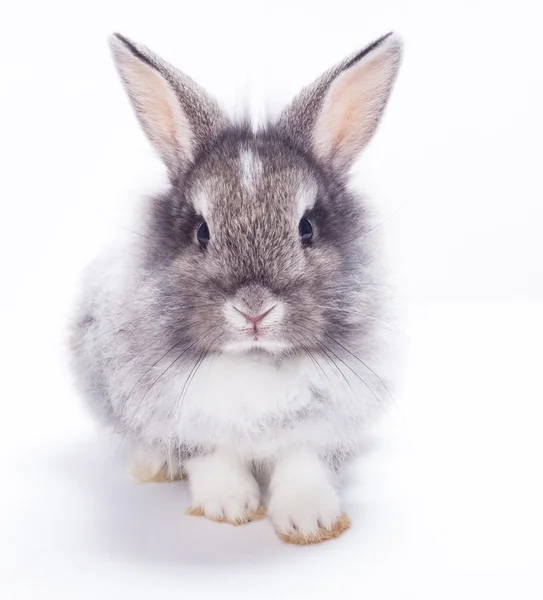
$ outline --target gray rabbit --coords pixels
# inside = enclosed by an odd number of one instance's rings
[[[88,270],[72,331],[71,355],[78,386],[98,418],[134,443],[133,474],[143,482],[188,477],[192,498],[191,514],[240,525],[263,515],[260,473],[269,483],[267,514],[281,539],[294,543],[313,543],[335,537],[349,527],[349,518],[342,512],[337,487],[342,464],[357,452],[367,419],[380,407],[382,387],[374,367],[383,305],[365,201],[349,188],[349,168],[374,133],[392,89],[401,59],[401,42],[395,34],[385,35],[305,88],[275,121],[261,127],[231,120],[197,84],[144,47],[116,34],[110,39],[115,63],[140,123],[165,164],[169,173],[170,189],[147,202],[141,234],[103,255]]]

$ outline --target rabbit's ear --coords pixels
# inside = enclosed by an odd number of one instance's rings
[[[378,124],[387,102],[399,68],[402,50],[401,40],[396,34],[389,33],[331,70],[299,94],[281,116],[279,126],[296,144],[307,144],[324,165],[344,173],[349,169],[359,153],[370,140]]]
[[[154,54],[144,46],[137,44],[118,34],[114,34],[109,40],[116,66],[135,111],[146,134],[159,153],[172,178],[192,160],[200,145],[223,128],[226,123],[226,118],[217,105],[196,83]]]

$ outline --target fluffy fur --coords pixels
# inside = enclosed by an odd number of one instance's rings
[[[247,124],[234,124],[195,83],[143,47],[117,35],[111,39],[116,64],[139,120],[168,167],[171,184],[167,192],[149,202],[142,235],[98,259],[89,269],[72,334],[72,355],[77,381],[90,406],[105,423],[137,443],[134,471],[148,480],[187,473],[192,488],[194,512],[220,521],[245,522],[258,509],[261,496],[251,470],[258,468],[270,475],[270,516],[280,536],[315,541],[332,537],[346,528],[333,478],[345,459],[356,452],[364,422],[380,404],[381,383],[376,375],[373,352],[381,310],[378,279],[364,201],[347,187],[350,166],[375,129],[385,105],[399,65],[400,42],[390,33],[332,70],[300,94],[276,122],[256,131]],[[313,225],[313,239],[305,244],[298,232],[301,217]],[[202,246],[195,233],[201,222],[206,222],[211,240]],[[257,327],[242,314],[266,314]]]

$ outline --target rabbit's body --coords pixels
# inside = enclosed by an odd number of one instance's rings
[[[332,480],[344,459],[356,451],[364,423],[379,403],[379,381],[375,372],[374,341],[381,308],[369,226],[363,200],[350,191],[346,177],[352,158],[372,133],[393,81],[399,53],[398,42],[386,37],[331,72],[300,96],[277,123],[255,132],[248,125],[232,125],[216,105],[193,82],[142,47],[118,36],[113,43],[117,64],[140,119],[170,171],[171,189],[150,203],[141,234],[98,261],[89,269],[72,341],[75,370],[84,395],[100,418],[137,444],[137,471],[149,479],[166,466],[171,476],[182,471],[189,475],[194,509],[211,518],[243,523],[258,509],[260,493],[250,467],[264,469],[270,477],[270,515],[279,533],[291,541],[320,541],[347,527]],[[368,93],[356,78],[373,76],[380,60],[387,67],[372,85],[358,124],[353,118],[360,94]],[[350,121],[341,121],[342,103]]]

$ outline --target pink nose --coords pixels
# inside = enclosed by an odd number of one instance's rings
[[[272,311],[275,305],[263,313],[257,316],[251,316],[246,313],[235,307],[234,307],[236,311],[242,315],[245,319],[255,327]]]

